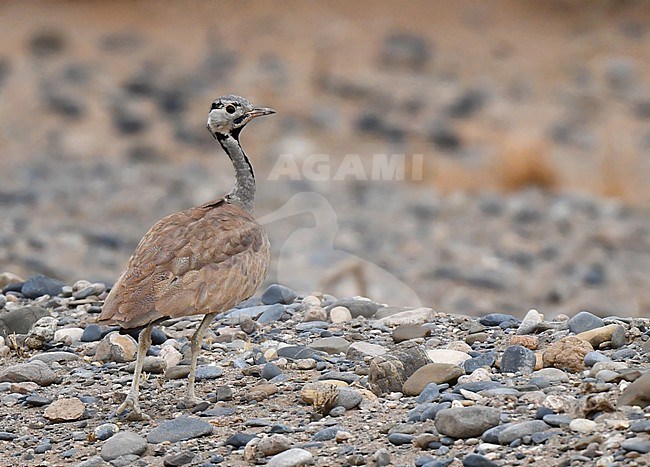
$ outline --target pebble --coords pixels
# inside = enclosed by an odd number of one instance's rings
[[[27,298],[35,299],[44,295],[55,296],[60,294],[65,283],[59,280],[41,274],[37,274],[28,278],[22,286],[21,293]]]
[[[273,456],[280,453],[285,451],[291,448],[292,441],[286,436],[282,434],[273,434],[273,435],[260,439],[257,445],[257,450],[264,456]]]
[[[312,441],[327,441],[331,440],[335,438],[339,428],[338,426],[334,426],[325,428],[317,432],[311,437]]]
[[[388,441],[393,444],[398,446],[406,444],[411,444],[413,440],[414,436],[412,434],[398,433],[391,433],[388,437]]]
[[[362,361],[367,358],[372,358],[377,356],[382,355],[388,352],[387,348],[381,345],[369,343],[370,342],[359,341],[351,344],[348,348],[346,353],[346,357],[352,360],[360,360]]]
[[[515,440],[534,433],[546,431],[552,427],[540,420],[531,420],[528,421],[511,424],[497,434],[497,439],[500,444],[509,444]]]
[[[604,326],[579,333],[575,336],[590,343],[593,348],[599,348],[603,343],[610,342],[612,348],[619,348],[626,344],[625,330],[622,325],[614,324]]]
[[[310,348],[319,351],[325,352],[329,354],[335,354],[346,353],[351,344],[349,341],[341,337],[326,337],[313,340],[309,345]]]
[[[93,432],[96,439],[101,440],[99,441],[104,441],[108,439],[114,435],[119,431],[119,427],[113,423],[105,423],[96,427]]]
[[[431,402],[440,396],[440,392],[437,384],[432,382],[427,384],[418,396],[417,401],[419,405],[424,403]]]
[[[140,456],[147,450],[147,441],[136,433],[128,431],[122,431],[109,438],[102,446],[100,454],[103,460],[108,461],[112,461],[121,457],[131,455]]]
[[[279,320],[284,316],[285,312],[285,307],[279,304],[275,304],[265,309],[257,319],[257,324],[267,324],[275,322]]]
[[[650,406],[650,370],[646,370],[644,373],[624,390],[619,397],[617,403],[617,407],[620,407],[632,405],[637,405],[644,408]],[[2,381],[1,376],[0,381]]]
[[[39,360],[35,360],[27,363],[21,363],[13,365],[0,369],[0,382],[7,382],[16,383],[32,381],[36,383],[40,386],[48,386],[57,380],[57,375],[51,370],[47,364]]]
[[[472,407],[450,408],[439,411],[435,417],[435,426],[439,433],[456,438],[464,439],[468,438],[479,437],[487,430],[496,426],[500,423],[500,411],[496,408],[481,406],[474,406]]]
[[[410,325],[400,325],[395,328],[392,333],[392,339],[397,343],[413,339],[429,337],[431,334],[431,328],[426,326],[418,325]]]
[[[513,346],[509,346],[503,353],[500,365],[500,371],[504,373],[523,373],[525,374],[532,373],[535,368],[536,361],[536,357],[534,352],[527,348],[519,345],[515,345]]]
[[[429,308],[422,307],[424,308],[418,308],[411,310],[404,311],[379,319],[378,323],[383,326],[392,327],[404,325],[419,325],[433,321],[435,318],[436,312]]]
[[[470,355],[465,352],[456,350],[442,349],[427,349],[427,355],[433,363],[445,363],[459,366],[463,367],[463,362],[472,358]]]
[[[270,459],[267,464],[268,467],[296,467],[306,465],[310,465],[314,463],[313,455],[307,450],[300,448],[293,448],[278,454],[277,454]]]
[[[86,408],[84,404],[80,399],[75,397],[71,398],[65,398],[59,399],[50,404],[45,410],[43,416],[48,420],[52,422],[67,422],[80,419],[83,415]]]
[[[564,370],[575,372],[585,369],[584,359],[587,354],[594,350],[589,342],[577,336],[569,336],[551,344],[547,347],[543,354],[543,362],[545,367],[552,366]]]
[[[592,330],[604,326],[604,322],[602,318],[596,316],[589,312],[585,311],[581,311],[571,318],[568,322],[569,330],[575,334],[579,334],[583,332]]]
[[[343,306],[334,306],[329,312],[330,319],[332,323],[337,324],[348,322],[352,320],[352,315],[349,309]]]
[[[497,467],[500,465],[492,461],[486,457],[482,455],[478,454],[468,454],[462,459],[463,467]]]
[[[577,418],[571,420],[569,424],[569,428],[573,431],[584,433],[589,433],[597,431],[599,429],[600,425],[592,420],[581,418]]]
[[[278,284],[272,284],[261,294],[260,300],[264,305],[285,304],[292,304],[297,297],[297,293],[288,287]]]
[[[96,324],[88,324],[84,330],[80,340],[83,342],[93,342],[101,340],[107,333],[103,331],[107,328],[103,328]]]
[[[368,319],[373,317],[378,310],[384,306],[371,300],[359,298],[344,298],[334,302],[334,303],[326,308],[329,312],[334,308],[339,306],[347,308],[350,311],[352,318],[364,317]]]
[[[40,306],[25,306],[14,309],[3,311],[0,315],[0,335],[5,338],[12,334],[27,334],[33,325],[40,319],[44,317],[49,317],[50,313],[44,308]]]
[[[538,327],[544,320],[544,315],[538,312],[537,310],[532,309],[528,311],[528,312],[517,329],[516,333],[519,335],[523,335],[532,334],[536,332]]]
[[[102,339],[97,347],[95,355],[96,360],[107,362],[125,363],[134,360],[137,352],[137,343],[130,335],[122,335],[117,332],[111,332]]]
[[[418,396],[430,382],[439,384],[457,380],[460,376],[464,374],[464,370],[456,365],[444,363],[429,363],[418,369],[404,382],[402,391],[405,395],[414,396]]]
[[[638,437],[634,437],[625,440],[621,444],[621,448],[627,451],[632,451],[640,453],[645,454],[650,452],[650,439],[645,439]]]
[[[185,416],[181,416],[176,419],[165,421],[149,432],[147,436],[147,442],[154,444],[165,442],[178,442],[212,434],[213,428],[211,424],[195,417]]]
[[[497,313],[492,313],[479,318],[479,323],[485,326],[489,326],[491,327],[496,326],[500,326],[502,323],[515,322],[519,323],[519,320],[515,317],[511,315],[507,314]]]

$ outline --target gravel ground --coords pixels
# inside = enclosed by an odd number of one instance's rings
[[[187,373],[188,337],[200,321],[196,317],[166,321],[154,333],[141,390],[141,407],[151,418],[148,422],[130,421],[114,415],[129,386],[135,340],[92,323],[107,292],[105,285],[81,280],[70,287],[41,275],[4,288],[0,318],[6,346],[0,346],[0,460],[7,465],[89,466],[94,465],[298,465],[302,462],[318,465],[550,465],[646,466],[650,460],[650,372],[650,319],[609,316],[604,319],[586,311],[549,320],[533,309],[521,320],[509,314],[493,314],[478,318],[437,312],[431,309],[385,306],[364,298],[339,299],[327,294],[301,296],[286,287],[273,285],[241,307],[219,315],[212,325],[199,361],[197,395],[206,401],[191,411],[180,408]]]

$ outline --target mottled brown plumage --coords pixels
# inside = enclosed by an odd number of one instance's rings
[[[263,229],[246,210],[235,204],[222,200],[172,214],[164,218],[151,228],[141,241],[127,264],[124,272],[111,291],[106,301],[99,319],[109,324],[117,324],[126,329],[142,327],[161,319],[225,311],[253,295],[266,276],[270,252],[268,239]]]
[[[140,332],[133,383],[127,397],[117,410],[117,415],[129,411],[129,417],[135,419],[143,418],[138,404],[140,376],[145,355],[150,344],[153,324],[165,319],[200,314],[205,316],[190,341],[191,361],[185,406],[190,407],[198,402],[194,392],[195,371],[201,340],[211,321],[217,313],[226,311],[254,294],[265,278],[270,260],[270,246],[265,232],[252,216],[255,191],[255,182],[252,167],[239,142],[239,135],[244,126],[254,118],[275,113],[271,109],[254,107],[245,99],[232,94],[215,99],[209,113],[207,128],[230,158],[235,170],[236,183],[232,191],[219,200],[169,215],[152,227],[140,242],[121,276],[108,295],[97,322],[108,324],[117,324],[126,329],[145,328]]]

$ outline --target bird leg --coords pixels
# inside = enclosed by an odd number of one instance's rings
[[[190,408],[202,401],[196,397],[194,390],[195,376],[198,354],[200,350],[203,337],[206,331],[216,314],[217,313],[207,313],[204,317],[198,328],[195,332],[190,341],[191,349],[191,362],[187,392],[183,402],[186,408]]]
[[[130,420],[141,420],[146,418],[146,415],[143,415],[139,407],[138,398],[139,400],[139,384],[144,358],[151,343],[151,334],[153,326],[151,323],[141,331],[138,341],[138,349],[133,379],[130,391],[123,403],[117,408],[116,415],[120,415],[126,412],[130,412],[127,418]]]

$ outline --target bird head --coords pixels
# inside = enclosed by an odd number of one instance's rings
[[[254,118],[275,113],[271,108],[257,107],[253,106],[249,101],[242,97],[235,95],[226,95],[218,98],[212,103],[207,122],[207,127],[211,134],[216,138],[220,135],[231,135],[237,138],[242,128]]]

